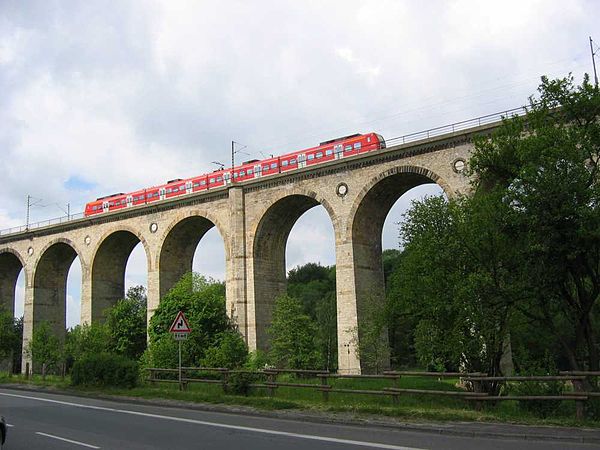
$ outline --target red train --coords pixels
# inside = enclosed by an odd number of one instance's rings
[[[207,175],[202,175],[186,179],[178,179],[170,180],[166,184],[139,190],[129,193],[120,193],[98,198],[96,201],[89,202],[86,206],[84,215],[89,216],[109,212],[193,193],[221,187],[228,185],[308,167],[330,161],[385,148],[385,141],[381,135],[374,133],[367,134],[357,134],[322,142],[319,146],[283,155],[262,160],[252,160],[230,169],[217,170]]]

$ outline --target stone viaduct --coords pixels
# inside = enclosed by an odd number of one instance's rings
[[[81,323],[88,323],[102,320],[103,311],[124,296],[124,276],[127,260],[133,248],[141,241],[147,258],[148,276],[148,319],[152,316],[161,298],[184,273],[191,270],[194,251],[205,233],[213,227],[217,228],[224,242],[226,263],[226,297],[228,314],[234,319],[251,350],[268,348],[267,328],[271,319],[274,300],[286,287],[285,249],[288,236],[297,219],[310,208],[322,204],[330,217],[335,235],[339,369],[341,373],[359,373],[369,369],[361,362],[350,330],[361,330],[361,313],[367,303],[381,301],[384,290],[381,237],[385,218],[396,200],[409,189],[425,183],[438,183],[449,198],[469,191],[469,182],[462,170],[472,148],[471,139],[474,134],[487,133],[497,126],[497,122],[481,125],[475,122],[474,127],[432,136],[424,134],[411,142],[390,146],[386,149],[322,164],[288,173],[143,206],[0,236],[0,305],[13,312],[16,280],[22,269],[25,274],[24,349],[38,323],[48,320],[61,337],[65,332],[66,279],[71,264],[78,255],[82,267]],[[308,235],[306,245],[312,245]]]

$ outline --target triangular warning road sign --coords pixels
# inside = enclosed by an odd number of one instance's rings
[[[179,311],[177,315],[175,320],[171,326],[168,332],[175,333],[190,333],[191,330],[187,321],[182,311]]]

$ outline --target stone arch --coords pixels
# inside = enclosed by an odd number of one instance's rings
[[[160,240],[160,248],[156,256],[155,267],[159,268],[159,295],[161,299],[185,273],[191,271],[195,250],[206,233],[215,226],[224,242],[226,261],[230,261],[230,244],[225,238],[224,227],[220,219],[210,212],[194,210],[179,214],[173,219],[165,230]]]
[[[72,241],[64,238],[57,238],[46,244],[40,252],[37,260],[34,265],[33,278],[32,327],[32,333],[38,323],[44,321],[48,322],[55,335],[64,340],[66,325],[66,311],[67,277],[73,261],[80,255]]]
[[[398,166],[384,171],[369,180],[363,187],[357,196],[350,211],[347,232],[350,236],[358,209],[362,206],[367,195],[373,195],[372,190],[378,185],[385,180],[392,180],[391,183],[397,180],[401,177],[406,177],[409,185],[411,179],[415,181],[420,180],[427,180],[413,184],[406,188],[406,184],[399,183],[395,190],[387,190],[392,193],[391,197],[395,197],[390,206],[403,194],[410,189],[420,184],[433,183],[438,184],[449,198],[454,198],[457,194],[451,189],[449,184],[441,177],[432,171],[426,168],[418,166]],[[385,214],[387,215],[388,208]]]
[[[117,301],[125,296],[125,273],[127,262],[131,253],[138,243],[142,242],[146,257],[149,272],[153,266],[153,262],[148,244],[142,234],[132,228],[121,226],[104,234],[94,250],[91,260],[91,322],[103,321],[104,317],[104,311],[113,306]]]
[[[15,300],[15,295],[17,280],[21,271],[26,266],[23,258],[18,251],[8,247],[0,249],[0,309],[7,311],[12,315],[14,315]],[[25,275],[27,278],[27,274],[25,270]],[[27,279],[25,281],[27,284]]]
[[[255,227],[249,234],[252,255],[253,287],[253,316],[249,320],[255,324],[255,344],[258,349],[268,349],[269,345],[266,329],[270,325],[274,306],[275,299],[286,291],[287,280],[285,257],[286,246],[289,235],[297,220],[307,211],[315,206],[322,205],[329,215],[336,236],[336,215],[332,206],[328,201],[313,191],[303,190],[295,190],[282,193],[272,201],[256,216],[260,218],[256,223]]]
[[[414,166],[400,166],[382,172],[370,180],[357,195],[350,212],[346,233],[351,242],[354,289],[359,340],[360,340],[367,311],[373,305],[384,301],[385,295],[385,286],[382,259],[382,233],[385,220],[394,203],[406,192],[414,187],[424,184],[437,183],[449,197],[454,195],[449,186],[442,178],[430,170],[422,167]],[[366,361],[360,361],[361,369],[367,372],[373,371],[376,367],[370,367]],[[384,356],[380,364],[389,365],[389,359]],[[381,336],[387,343],[387,335]]]

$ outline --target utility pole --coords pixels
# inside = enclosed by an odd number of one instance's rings
[[[591,54],[592,58],[594,74],[595,84],[597,88],[599,83],[598,81],[598,77],[596,69],[595,58],[596,53],[594,50],[593,41],[591,37],[591,35],[589,38]]]
[[[30,207],[31,197],[29,194],[27,197],[27,204],[26,223],[26,230],[28,230],[29,226],[30,211]]]

